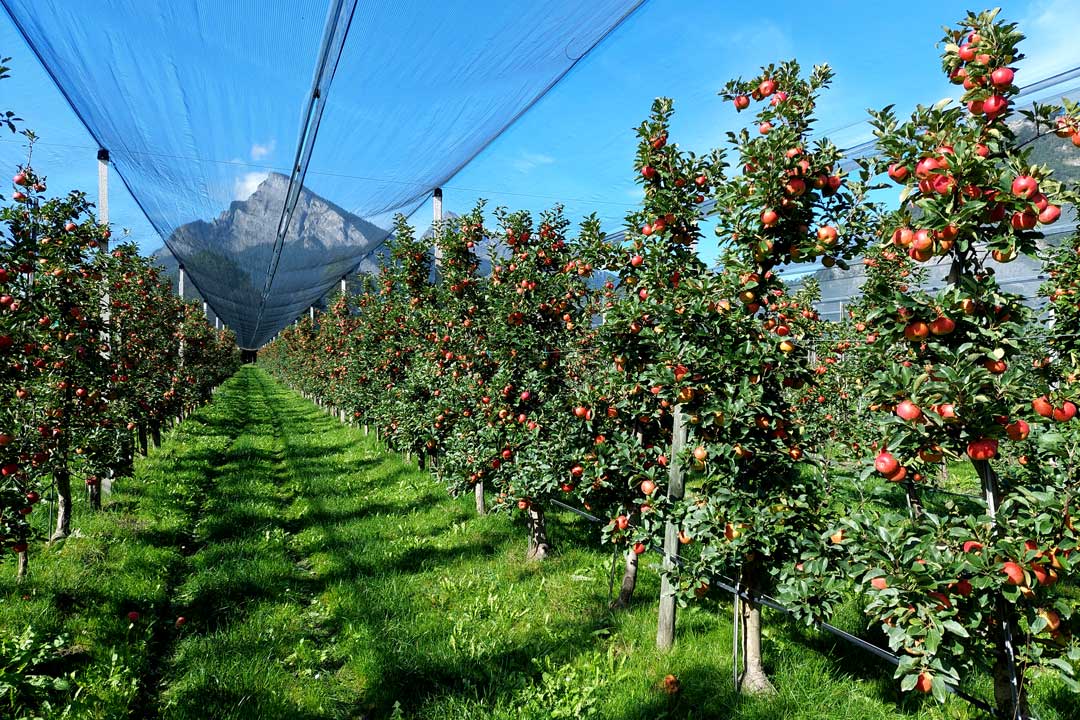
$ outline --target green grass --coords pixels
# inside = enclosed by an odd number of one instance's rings
[[[48,693],[55,707],[74,700],[73,718],[570,718],[972,718],[980,716],[958,700],[941,707],[930,700],[900,696],[888,668],[861,651],[833,644],[829,637],[767,615],[766,660],[779,693],[774,699],[745,699],[731,691],[731,604],[719,597],[680,611],[677,645],[665,655],[653,648],[659,582],[654,569],[644,567],[634,605],[625,613],[608,612],[611,555],[597,545],[593,529],[569,515],[551,517],[557,553],[545,564],[524,563],[524,530],[506,515],[475,517],[470,498],[451,499],[434,480],[272,381],[259,369],[246,367],[220,390],[214,402],[169,434],[162,449],[137,464],[136,479],[123,482],[100,513],[79,512],[76,536],[50,549],[35,548],[31,579],[17,587],[7,564],[0,582],[0,636],[20,633],[30,624],[41,638],[65,634],[64,653],[53,662],[52,674],[74,673],[74,687]],[[1035,697],[1043,718],[1070,718],[1071,698],[1045,683]],[[866,626],[854,598],[836,622],[856,632]],[[664,688],[668,673],[678,677],[678,692]],[[125,615],[133,609],[142,615],[134,624]]]

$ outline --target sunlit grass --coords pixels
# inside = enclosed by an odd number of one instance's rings
[[[680,611],[677,646],[667,655],[654,650],[659,580],[648,555],[633,606],[625,613],[609,613],[612,554],[596,543],[595,530],[569,513],[551,517],[556,554],[540,566],[524,563],[524,529],[506,515],[475,517],[470,498],[452,499],[428,476],[382,450],[373,438],[335,421],[249,366],[223,388],[214,403],[179,428],[161,450],[139,463],[136,480],[124,483],[99,515],[79,514],[80,536],[36,556],[31,582],[17,588],[8,575],[0,584],[0,633],[33,624],[42,633],[66,632],[81,651],[70,667],[81,687],[79,717],[248,718],[620,718],[972,718],[980,716],[958,700],[941,707],[929,699],[901,697],[889,668],[870,656],[770,613],[767,617],[766,659],[779,695],[768,699],[743,699],[731,690],[731,604],[721,596]],[[1038,696],[1042,718],[1068,718],[1069,698],[1047,684]],[[835,621],[855,633],[866,628],[854,595]],[[126,613],[135,608],[142,616],[130,629]]]

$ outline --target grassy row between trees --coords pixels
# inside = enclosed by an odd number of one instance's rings
[[[254,367],[246,367],[220,389],[213,403],[193,414],[108,498],[102,513],[80,515],[78,533],[44,551],[27,582],[0,581],[0,715],[87,718],[571,718],[965,718],[979,715],[956,699],[944,705],[899,695],[889,669],[858,650],[838,647],[826,636],[790,624],[770,623],[770,666],[779,695],[755,700],[733,692],[731,676],[731,606],[728,598],[714,597],[683,611],[676,648],[665,655],[655,650],[657,578],[651,557],[629,612],[609,612],[611,556],[597,549],[588,524],[568,514],[551,518],[558,550],[548,563],[522,563],[519,530],[506,515],[475,516],[469,500],[448,498],[438,482],[386,452],[358,429],[341,425]],[[1048,682],[1036,686],[1035,703],[1043,718],[1068,718],[1069,698]],[[859,632],[864,622],[854,598],[842,616]]]

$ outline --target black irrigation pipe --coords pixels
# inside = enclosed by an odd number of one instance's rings
[[[579,509],[571,506],[558,500],[551,499],[549,502],[581,517],[594,523],[603,524],[604,520]]]
[[[919,492],[929,492],[935,494],[944,494],[967,499],[969,500],[985,502],[985,499],[980,495],[965,493],[961,493],[943,489],[927,485],[913,485]]]
[[[846,642],[869,652],[895,666],[899,665],[900,657],[876,645],[823,621],[812,621],[812,625]],[[769,596],[762,594],[753,595],[730,584],[733,581],[723,576],[720,580],[712,582],[719,588],[748,601],[757,603],[788,615],[793,615],[794,612]],[[996,716],[995,710],[987,703],[947,683],[945,687],[947,691],[966,701],[973,706],[988,713],[992,716]],[[677,563],[679,558],[673,558]]]
[[[812,625],[895,666],[899,665],[900,659],[897,655],[876,645],[823,621],[811,621]],[[794,611],[783,605],[778,601],[765,594],[751,594],[744,590],[735,586],[730,578],[722,576],[718,579],[709,578],[715,586],[742,599],[759,604],[790,616],[794,615]],[[954,686],[946,684],[946,691],[964,700],[973,706],[996,718],[996,712],[992,706]],[[595,523],[603,524],[604,520],[553,498],[550,503]],[[684,566],[680,557],[668,555],[661,549],[653,549],[656,553],[679,566]]]

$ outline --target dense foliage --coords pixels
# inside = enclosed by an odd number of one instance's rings
[[[263,352],[263,363],[289,382],[376,426],[393,447],[421,455],[454,493],[492,491],[496,507],[524,511],[530,530],[529,557],[542,557],[549,548],[542,512],[554,500],[574,503],[602,517],[601,539],[623,548],[628,559],[621,602],[632,592],[638,554],[660,549],[682,603],[729,579],[749,591],[743,642],[746,690],[769,690],[757,654],[756,594],[773,591],[803,618],[827,617],[841,592],[866,592],[866,612],[899,657],[902,688],[942,695],[981,669],[994,675],[997,708],[1024,713],[1024,686],[1034,667],[1053,668],[1072,686],[1080,649],[1069,629],[1071,555],[1077,544],[1070,509],[1076,486],[1076,241],[1053,253],[1047,294],[1056,320],[1050,332],[1037,313],[997,283],[993,265],[1041,252],[1040,225],[1052,224],[1078,196],[1038,166],[1014,132],[1018,30],[987,13],[969,16],[944,38],[943,69],[965,91],[961,103],[920,107],[904,122],[891,107],[871,114],[880,155],[854,164],[812,130],[815,104],[833,76],[825,65],[804,73],[794,61],[764,68],[758,77],[730,82],[720,94],[742,111],[759,102],[753,129],[730,134],[727,148],[695,156],[669,138],[672,102],[660,97],[640,127],[635,172],[645,194],[642,208],[628,216],[623,240],[610,242],[590,219],[572,240],[559,208],[538,219],[500,209],[487,227],[482,208],[434,229],[437,254],[400,219],[382,275],[368,293],[338,300],[317,327],[302,321]],[[824,323],[813,308],[819,291],[812,282],[793,293],[780,275],[793,262],[843,267],[860,256],[866,268],[865,295],[835,323]],[[1080,138],[1077,108],[1069,103],[1023,112],[1034,133]],[[697,255],[710,196],[721,250],[721,268],[707,268]],[[934,491],[953,488],[950,471],[971,462],[982,488],[951,499]],[[926,291],[924,265],[937,258],[951,267],[944,288]],[[900,186],[899,209],[885,214],[868,200],[868,192]]]
[[[99,504],[101,480],[124,474],[131,462],[136,428],[156,436],[163,424],[209,398],[210,390],[236,369],[237,357],[231,334],[210,329],[197,305],[184,303],[173,294],[166,277],[129,244],[106,253],[110,230],[98,222],[84,193],[74,192],[62,197],[48,197],[46,181],[27,161],[14,175],[11,203],[0,209],[0,454],[0,542],[18,555],[20,575],[26,573],[32,529],[29,517],[42,499],[55,501],[57,510],[54,540],[66,536],[71,529],[72,479],[86,485],[93,505]],[[25,133],[32,147],[35,136]]]

